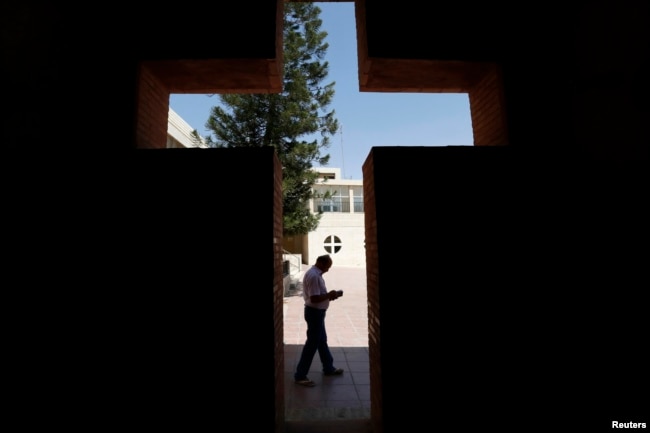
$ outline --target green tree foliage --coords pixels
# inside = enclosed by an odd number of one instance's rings
[[[330,137],[337,133],[339,127],[334,110],[327,111],[334,95],[334,82],[323,84],[328,74],[329,63],[324,60],[328,45],[325,41],[327,32],[321,30],[320,8],[312,3],[300,3],[286,2],[285,6],[283,42],[284,46],[284,67],[283,90],[280,94],[219,94],[220,105],[213,107],[205,126],[214,134],[206,138],[210,147],[250,147],[273,146],[282,165],[283,171],[283,222],[285,235],[307,234],[317,228],[321,215],[309,213],[308,202],[313,194],[313,187],[318,175],[312,170],[313,164],[327,165],[330,155],[325,153],[330,144]]]

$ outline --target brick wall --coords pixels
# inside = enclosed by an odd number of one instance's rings
[[[167,140],[167,130],[169,107],[169,92],[162,82],[150,70],[143,62],[140,68],[140,76],[137,100],[136,145],[139,149],[150,148],[165,148]]]
[[[474,142],[474,146],[484,146],[507,145],[508,141],[505,110],[501,77],[495,64],[490,66],[482,78],[469,92],[469,96]]]
[[[274,154],[273,163],[274,182],[273,187],[273,253],[274,275],[273,287],[274,335],[274,352],[275,400],[275,432],[282,432],[284,428],[285,413],[284,382],[284,342],[283,327],[284,288],[282,262],[283,256],[282,240],[283,236],[283,216],[282,193],[282,168],[279,159]]]
[[[373,159],[373,153],[371,152],[364,163],[363,168],[363,177],[365,221],[365,244],[367,287],[368,317],[368,327],[371,404],[371,424],[374,433],[383,433],[382,400],[382,373],[381,366],[380,309],[378,280],[377,229],[377,218],[374,187],[375,183]]]

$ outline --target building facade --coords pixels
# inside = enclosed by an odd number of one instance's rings
[[[208,146],[203,138],[201,136],[199,142],[193,137],[192,132],[195,128],[188,124],[181,116],[176,113],[173,109],[169,108],[168,118],[167,141],[166,148],[207,148]]]
[[[302,264],[313,264],[319,255],[330,254],[336,266],[351,267],[365,267],[365,233],[363,191],[363,180],[342,179],[340,168],[316,167],[320,177],[314,186],[315,196],[308,204],[312,213],[322,212],[321,219],[317,229],[304,236],[296,236],[286,237],[283,243],[286,251],[301,258]]]

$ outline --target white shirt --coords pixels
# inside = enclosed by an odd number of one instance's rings
[[[323,270],[314,265],[303,275],[303,297],[305,301],[305,305],[308,306],[319,309],[328,309],[330,300],[328,299],[318,303],[312,303],[309,298],[314,295],[323,295],[328,293],[328,291],[323,278]]]

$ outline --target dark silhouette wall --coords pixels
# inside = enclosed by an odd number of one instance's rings
[[[372,408],[381,407],[381,422],[374,431],[414,431],[425,422],[444,431],[480,431],[487,425],[498,425],[510,432],[535,426],[551,429],[563,426],[572,430],[607,431],[615,419],[646,420],[647,397],[642,390],[646,357],[637,351],[647,335],[643,323],[647,318],[638,281],[644,281],[644,259],[630,247],[647,238],[646,211],[641,209],[642,176],[618,173],[609,176],[577,167],[540,164],[540,159],[507,147],[466,148],[374,147],[364,165],[371,373],[381,385],[382,395],[372,394]],[[394,212],[400,203],[420,204],[407,212]]]
[[[81,167],[57,163],[39,173],[48,177],[7,197],[6,230],[13,233],[3,245],[14,253],[5,262],[12,306],[6,317],[14,323],[8,331],[7,360],[16,380],[7,390],[12,396],[11,411],[21,418],[38,409],[39,415],[27,422],[87,429],[120,428],[185,430],[218,429],[226,425],[254,426],[260,431],[279,431],[284,420],[282,318],[282,231],[281,168],[272,148],[248,149],[187,149],[135,150],[122,155],[75,152]],[[42,159],[13,157],[12,164],[17,176],[36,177],[44,166]],[[240,166],[246,173],[246,184],[231,171]],[[245,191],[254,184],[255,198]]]

